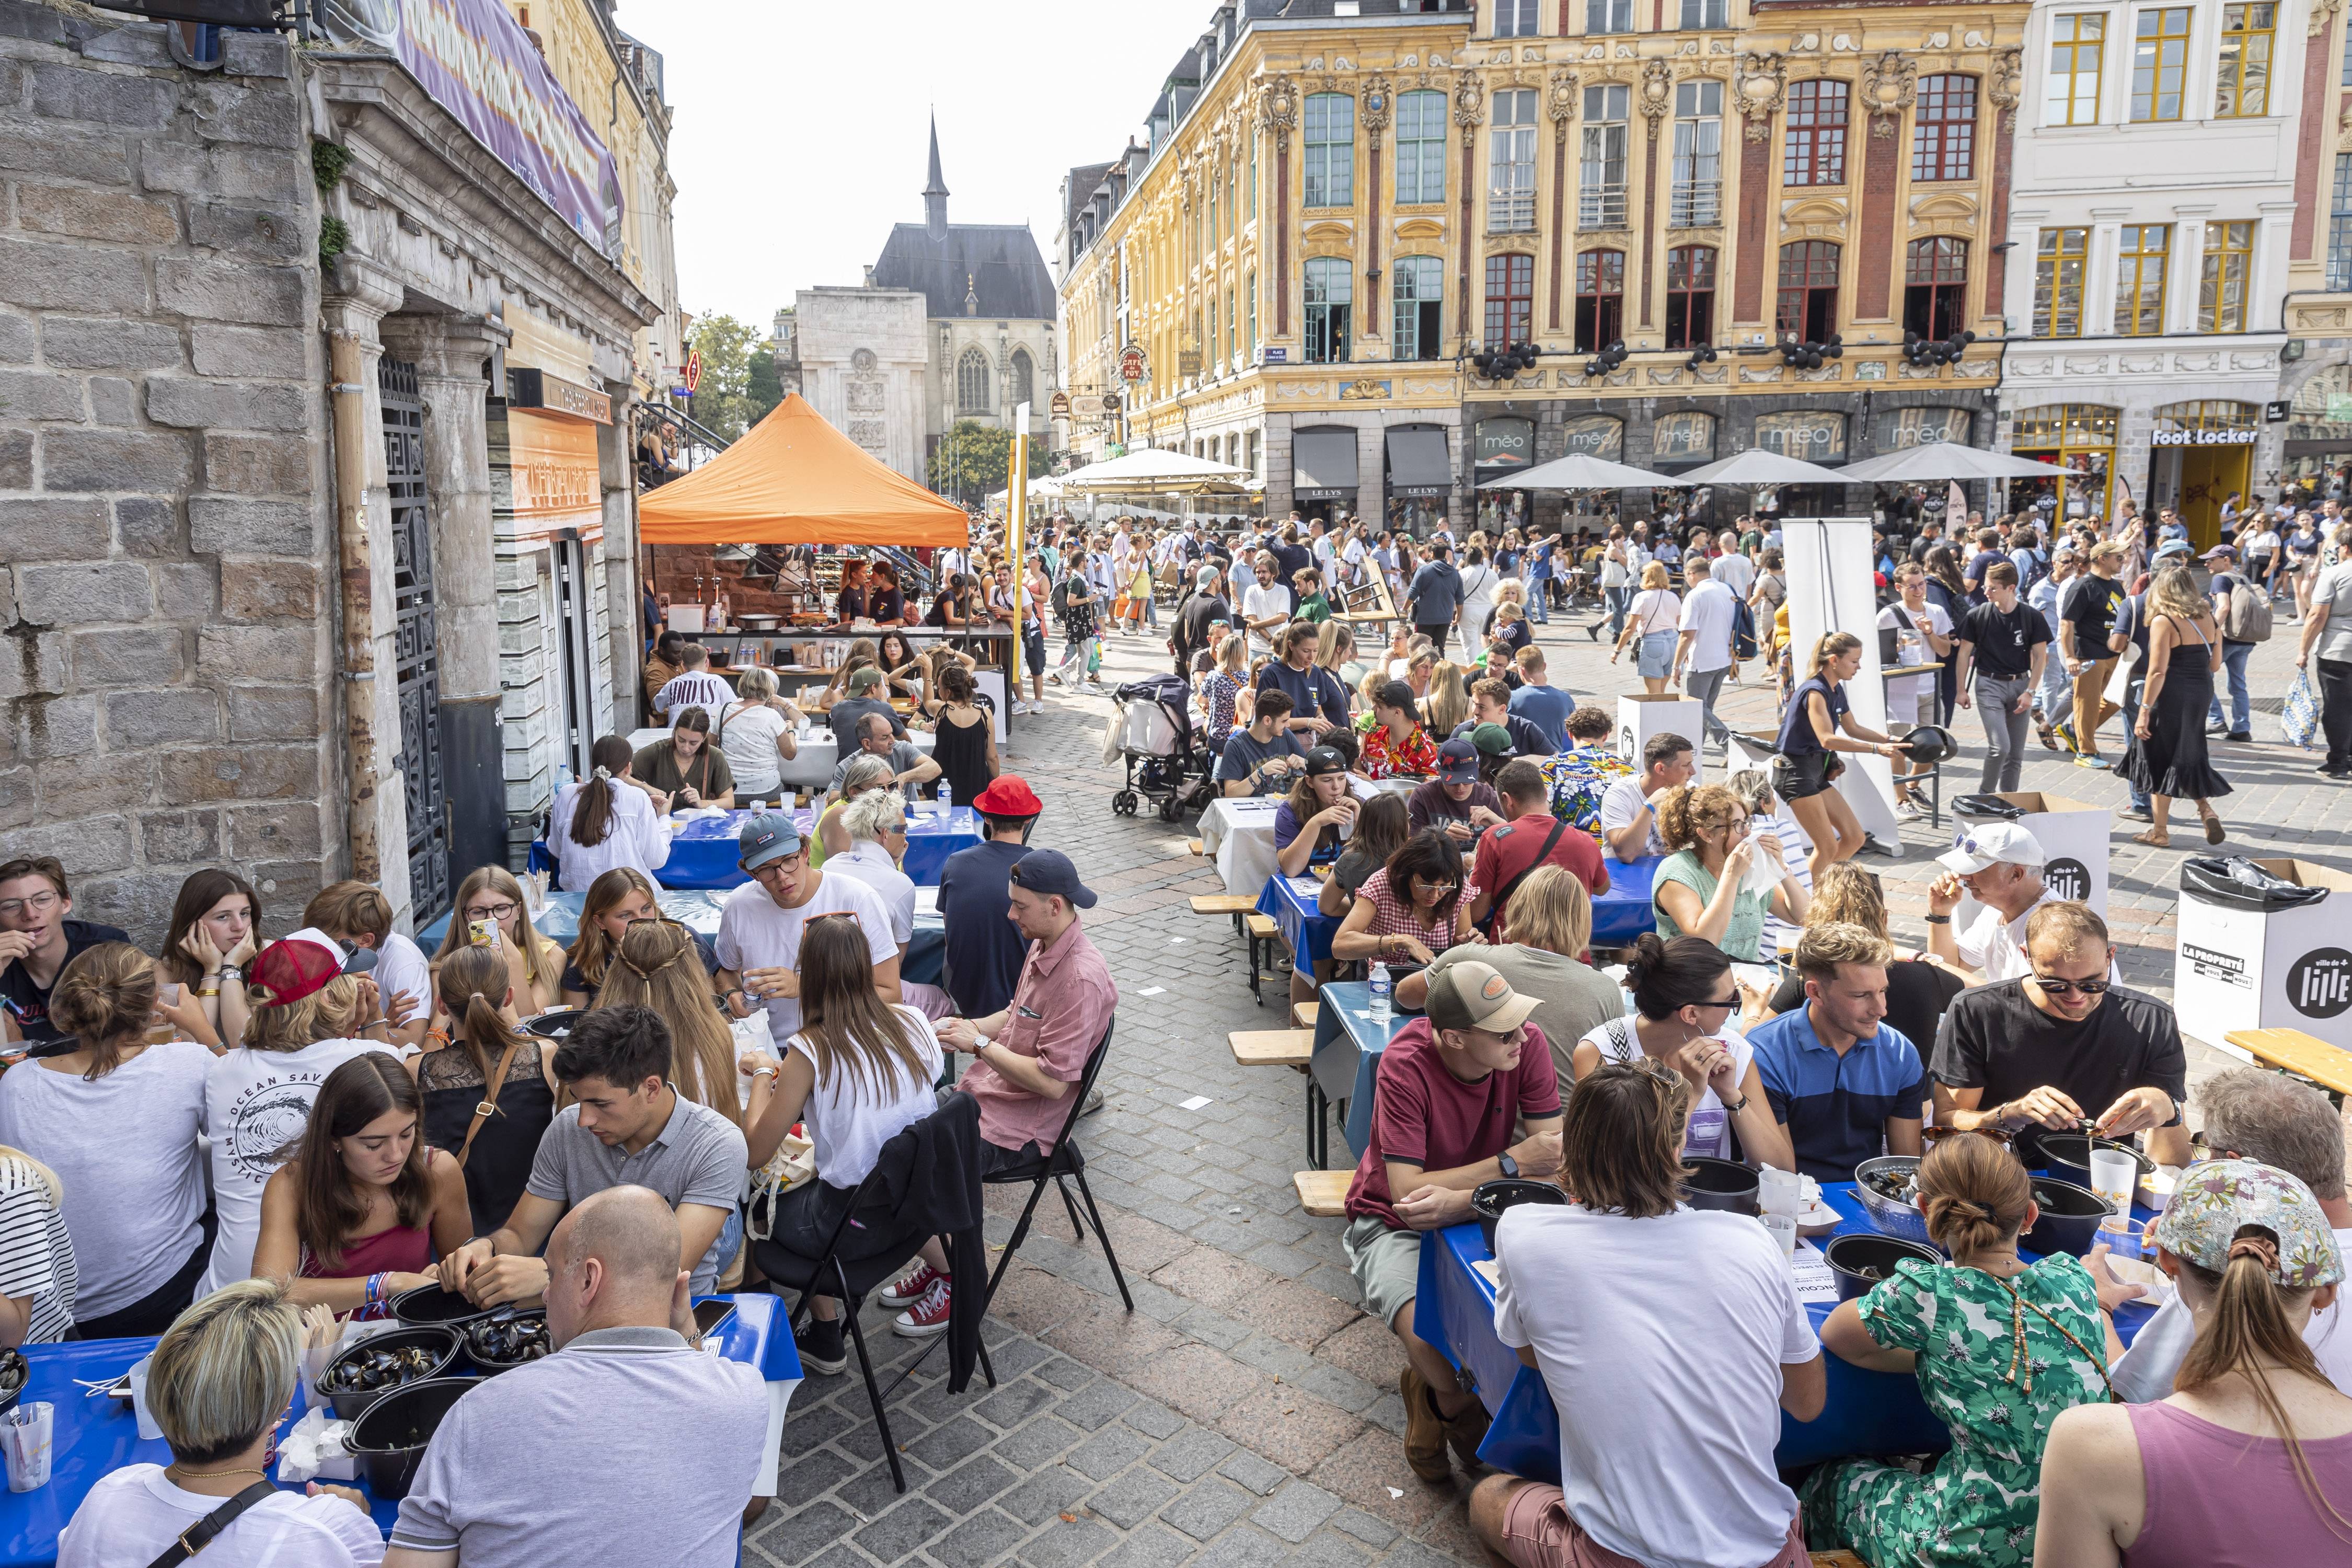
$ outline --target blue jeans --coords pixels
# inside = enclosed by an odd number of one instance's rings
[[[2229,732],[2235,734],[2250,733],[2251,696],[2246,668],[2254,644],[2225,642],[2223,646],[2223,667],[2231,705]],[[2209,710],[2209,724],[2221,724],[2224,719],[2221,690],[2217,689]]]
[[[1618,586],[1604,590],[1610,614],[1610,635],[1612,640],[1622,637],[1626,616],[1629,612],[1633,591],[1630,586]]]
[[[1549,577],[1538,577],[1530,580],[1528,585],[1529,590],[1527,601],[1528,617],[1532,624],[1544,625],[1549,624]]]

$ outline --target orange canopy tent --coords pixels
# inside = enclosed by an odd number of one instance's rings
[[[639,539],[646,544],[732,543],[962,546],[968,542],[970,520],[965,510],[887,467],[848,439],[798,395],[791,395],[746,435],[702,467],[640,498]]]

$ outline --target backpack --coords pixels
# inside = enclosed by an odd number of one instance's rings
[[[1069,592],[1072,579],[1066,574],[1054,584],[1050,596],[1051,607],[1057,616],[1066,616],[1069,610]]]
[[[2273,635],[2273,615],[2267,595],[2257,590],[2242,577],[2235,580],[2231,591],[2221,632],[2225,640],[2244,643],[2267,642]]]
[[[1735,609],[1732,625],[1732,652],[1735,661],[1744,661],[1758,657],[1759,651],[1756,623],[1751,607],[1745,599],[1735,600]]]

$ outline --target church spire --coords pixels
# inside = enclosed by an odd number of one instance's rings
[[[923,194],[926,212],[926,228],[934,239],[944,239],[948,226],[946,203],[949,193],[944,182],[934,112],[931,119],[929,144],[929,176]]]

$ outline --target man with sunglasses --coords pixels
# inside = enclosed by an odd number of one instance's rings
[[[898,946],[892,939],[891,916],[880,895],[865,882],[809,866],[806,843],[791,816],[765,810],[751,814],[739,833],[739,865],[753,880],[727,896],[714,945],[721,964],[716,984],[734,1017],[748,1017],[755,1002],[767,1007],[772,1037],[782,1043],[799,1030],[802,1023],[797,961],[805,923],[828,914],[847,914],[857,921],[870,950],[877,989],[885,1003],[901,1002]]]
[[[2187,1164],[2190,1142],[2180,1113],[2187,1094],[2185,1053],[2173,1009],[2158,998],[2112,983],[2113,947],[2104,921],[2083,904],[2053,900],[2026,917],[2026,975],[1963,991],[1946,1011],[1933,1061],[1937,1125],[1958,1131],[1978,1131],[2012,1137],[2028,1168],[2041,1167],[2041,1133],[2084,1130],[2118,1140],[2147,1131],[2146,1153],[2161,1163]]]

